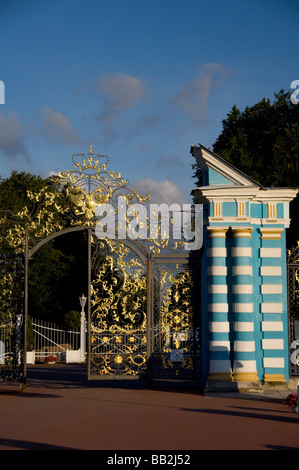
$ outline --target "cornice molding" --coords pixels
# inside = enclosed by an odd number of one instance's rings
[[[193,190],[192,193],[197,203],[205,203],[216,200],[228,201],[247,200],[252,202],[263,203],[272,202],[289,203],[295,198],[299,191],[299,188],[275,188],[277,187],[266,188],[248,177],[242,172],[229,163],[206,148],[201,144],[198,146],[192,146],[190,152],[196,158],[198,166],[204,170],[212,169],[231,183],[225,184],[212,184],[199,187]]]

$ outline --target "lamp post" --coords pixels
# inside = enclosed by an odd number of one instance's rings
[[[85,362],[86,344],[86,335],[85,337],[86,329],[86,325],[84,308],[86,303],[87,297],[85,297],[83,293],[82,295],[79,299],[81,307],[81,318],[80,339],[80,362]]]

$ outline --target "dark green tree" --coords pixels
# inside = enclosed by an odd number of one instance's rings
[[[87,237],[85,232],[76,232],[68,235],[58,237],[39,248],[29,262],[29,313],[32,317],[51,320],[63,323],[65,313],[71,309],[77,310],[79,302],[79,295],[83,292],[87,292]],[[0,217],[11,216],[28,207],[30,213],[35,210],[28,195],[28,191],[34,193],[49,185],[50,180],[26,173],[13,171],[10,177],[6,179],[0,179]],[[1,227],[0,240],[0,253],[8,252],[9,246],[3,242],[6,236],[5,228]],[[63,217],[63,214],[56,213],[54,217]]]
[[[241,112],[235,104],[222,122],[223,126],[222,131],[213,145],[212,151],[232,164],[237,168],[266,187],[274,186],[279,187],[294,187],[299,189],[299,106],[292,104],[289,93],[282,90],[274,95],[273,101],[265,98],[252,106],[248,106]],[[288,246],[293,246],[299,238],[299,200],[298,196],[290,205],[292,221],[290,228],[287,232]],[[201,181],[201,172],[195,163],[194,168],[194,176],[199,186]]]
[[[32,203],[29,198],[27,192],[29,190],[36,193],[49,184],[50,180],[48,179],[43,179],[42,177],[23,172],[12,171],[11,176],[5,179],[0,178],[0,213],[8,211],[14,214],[21,210],[25,207],[32,208]]]
[[[48,242],[40,248],[34,255],[29,264],[29,311],[32,317],[45,319],[55,321],[62,324],[66,313],[70,310],[77,310],[80,306],[79,301],[79,297],[83,292],[87,293],[87,236],[86,232],[76,232],[61,236]]]
[[[299,185],[299,107],[291,103],[290,94],[281,90],[274,98],[273,102],[265,98],[253,106],[247,107],[242,113],[235,105],[223,121],[223,129],[213,145],[213,151],[231,163],[245,173],[265,186],[292,187]]]
[[[65,315],[65,322],[66,326],[67,326],[73,330],[74,330],[80,327],[81,321],[81,313],[77,311],[73,310],[69,310]]]

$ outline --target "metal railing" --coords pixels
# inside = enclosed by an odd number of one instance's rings
[[[0,325],[0,364],[4,364],[8,362],[13,356],[13,343],[12,339],[13,329],[11,324],[4,324]]]
[[[35,362],[44,362],[53,356],[59,362],[66,362],[67,351],[74,350],[79,350],[80,346],[80,329],[70,330],[63,328],[63,327],[51,322],[47,322],[43,320],[33,319],[32,324],[35,342],[34,351],[35,349]]]

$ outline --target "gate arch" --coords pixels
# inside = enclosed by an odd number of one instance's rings
[[[23,359],[14,366],[20,369],[22,387],[26,382],[26,338],[28,311],[28,262],[35,252],[48,241],[65,234],[83,230],[88,230],[88,258],[89,262],[88,277],[88,379],[135,377],[146,374],[147,378],[168,377],[178,377],[199,378],[200,358],[199,310],[194,311],[191,281],[193,270],[190,264],[190,254],[184,248],[184,244],[173,240],[157,238],[138,241],[128,238],[117,240],[108,238],[100,240],[95,233],[97,205],[110,203],[115,207],[121,195],[128,205],[148,203],[149,195],[141,196],[117,173],[107,170],[108,157],[94,154],[91,146],[87,155],[73,154],[74,169],[52,177],[50,184],[37,193],[27,192],[33,207],[25,207],[17,214],[6,214],[0,219],[1,239],[1,252],[9,251],[15,256],[21,256],[24,282],[22,307],[17,307],[15,319],[21,319],[22,340],[17,355]],[[96,252],[104,247],[108,251],[99,266]],[[107,286],[108,266],[114,285],[123,288],[112,292],[112,285]],[[13,370],[9,374],[12,381],[16,375]],[[120,355],[120,343],[126,352]],[[123,328],[125,316],[127,329]],[[130,254],[131,260],[123,259]],[[0,369],[0,380],[4,368]],[[106,347],[113,344],[113,350]]]
[[[29,259],[34,255],[36,251],[51,240],[64,235],[67,234],[80,231],[87,230],[88,230],[89,226],[78,226],[76,227],[72,227],[64,229],[58,232],[55,232],[49,235],[45,238],[40,241],[35,245],[28,251],[28,259]]]

